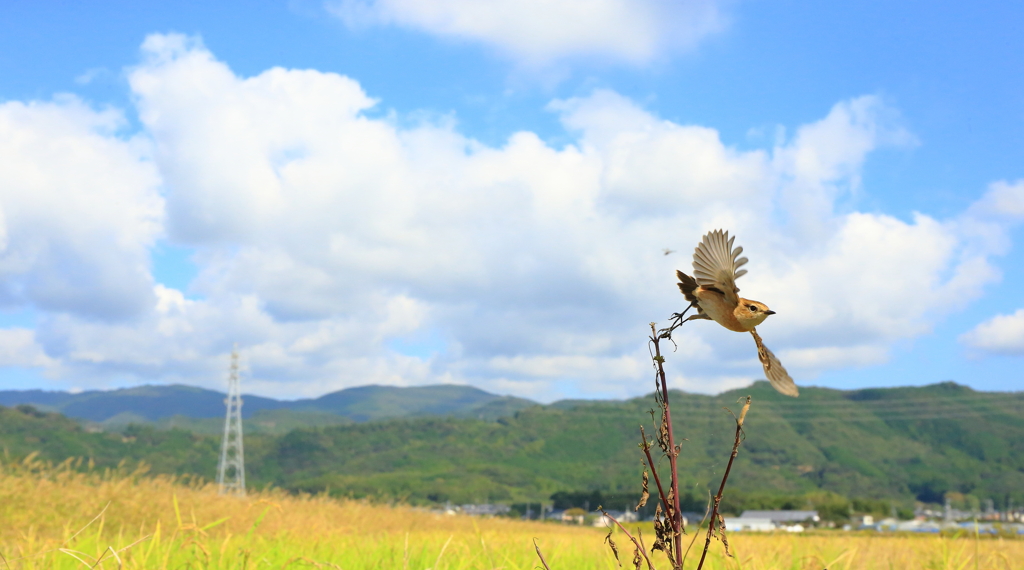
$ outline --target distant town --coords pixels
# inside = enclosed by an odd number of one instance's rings
[[[901,520],[894,516],[878,519],[871,515],[851,516],[851,523],[840,526],[841,531],[872,530],[883,532],[935,532],[965,530],[972,533],[1024,535],[1024,508],[997,510],[992,500],[986,500],[982,510],[961,510],[953,508],[948,500],[942,510],[923,508],[916,509],[912,520]],[[623,523],[645,520],[632,511],[588,511],[581,508],[555,509],[539,504],[520,513],[508,505],[498,504],[472,504],[456,505],[448,504],[441,508],[429,509],[436,514],[493,517],[507,517],[601,527],[611,527],[614,520]],[[817,528],[836,528],[832,522],[822,521],[816,510],[745,510],[737,517],[724,517],[727,530],[734,532],[801,532]],[[699,513],[683,513],[687,525],[700,523],[704,515]]]

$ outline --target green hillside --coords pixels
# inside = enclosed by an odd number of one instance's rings
[[[325,395],[313,400],[305,400],[291,403],[289,407],[299,411],[311,411],[328,412],[350,418],[354,421],[359,422],[401,417],[444,416],[473,417],[479,419],[493,419],[537,404],[528,400],[507,396],[498,396],[473,387],[461,385],[437,385],[417,387],[398,387],[373,385],[346,389]]]
[[[992,498],[999,504],[1024,501],[1024,393],[980,393],[949,382],[925,387],[847,391],[804,387],[798,400],[779,396],[765,382],[717,396],[672,393],[676,436],[686,438],[681,457],[682,475],[689,502],[700,504],[708,488],[718,482],[730,451],[733,421],[723,407],[734,407],[741,394],[754,396],[746,427],[746,437],[735,465],[726,504],[730,508],[838,503],[838,512],[846,508],[842,498],[887,499],[904,506],[915,499],[939,503],[946,493],[958,493],[970,500]],[[530,407],[497,421],[434,417],[369,422],[294,430],[279,436],[257,433],[246,436],[247,481],[254,485],[272,485],[298,491],[403,499],[413,502],[520,502],[545,500],[557,491],[600,491],[607,495],[637,492],[640,466],[638,425],[643,422],[651,434],[650,397],[620,402],[580,401]],[[0,442],[13,458],[37,449],[54,461],[73,455],[89,455],[102,465],[114,464],[122,458],[149,461],[158,472],[214,474],[218,444],[217,437],[134,426],[123,434],[89,433],[73,422],[59,416],[0,409]]]
[[[732,419],[722,408],[734,405],[741,394],[751,394],[755,401],[747,420],[745,441],[734,469],[733,489],[749,495],[800,495],[824,490],[848,497],[885,497],[940,502],[948,490],[1003,502],[1007,494],[1024,494],[1024,399],[1021,394],[986,394],[950,383],[926,387],[845,392],[807,387],[798,401],[779,396],[764,382],[750,388],[713,397],[675,393],[672,402],[677,434],[686,438],[682,458],[685,484],[700,494],[720,477],[732,440]],[[321,488],[457,501],[478,500],[527,500],[562,489],[628,491],[636,489],[639,464],[637,425],[642,421],[650,427],[650,398],[620,402],[579,402],[572,406],[533,407],[496,423],[435,419],[296,431],[279,439],[258,461],[259,478],[285,486],[310,490]]]
[[[247,434],[262,434],[281,435],[296,429],[350,424],[355,421],[350,418],[327,412],[315,411],[298,411],[290,409],[278,409],[274,410],[258,410],[245,420],[245,430]],[[102,422],[103,430],[122,431],[131,423],[151,425],[159,430],[179,429],[206,435],[222,435],[224,428],[224,417],[206,418],[196,418],[180,415],[175,415],[170,417],[162,418],[154,422],[126,422],[120,415]]]
[[[80,458],[91,460],[98,468],[115,467],[123,461],[130,465],[137,465],[140,461],[148,464],[154,473],[183,474],[200,474],[211,478],[215,473],[219,443],[218,439],[180,430],[159,431],[151,427],[131,426],[122,434],[87,430],[74,420],[53,412],[42,412],[28,406],[19,406],[15,408],[0,407],[0,447],[3,451],[1,462],[17,461],[33,453],[38,453],[38,458],[57,463],[69,458]]]

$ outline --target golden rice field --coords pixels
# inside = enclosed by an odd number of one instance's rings
[[[475,569],[532,569],[540,566],[531,542],[536,538],[553,570],[618,568],[599,530],[558,524],[437,515],[414,509],[316,497],[295,497],[279,491],[260,492],[244,498],[219,496],[210,485],[122,472],[82,473],[66,468],[46,468],[37,464],[0,467],[0,568],[12,570],[114,568],[163,569],[213,569],[306,568],[448,570]],[[815,535],[733,535],[730,539],[736,557],[727,559],[716,542],[705,569],[823,569],[926,569],[959,570],[1024,568],[1024,540],[990,538],[919,536],[869,536],[835,532]],[[685,567],[695,568],[696,558],[692,554]],[[654,558],[659,568],[668,569],[664,559]],[[625,552],[625,538],[618,534],[616,540]]]

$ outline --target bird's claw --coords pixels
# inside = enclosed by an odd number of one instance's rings
[[[682,312],[678,313],[673,313],[670,318],[670,326],[659,330],[659,338],[663,338],[671,340],[671,333],[685,322],[684,318],[689,310],[694,307],[693,303]]]

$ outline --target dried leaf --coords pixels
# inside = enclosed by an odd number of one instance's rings
[[[604,541],[608,544],[612,551],[619,566],[622,566],[619,556],[618,550],[616,545],[612,537],[612,533],[613,529],[610,529]]]
[[[751,397],[747,395],[745,403],[737,420],[737,425],[742,428],[746,415],[749,410],[751,403]]]
[[[662,508],[660,502],[656,507],[653,523],[656,538],[652,546],[652,551],[659,550],[665,551],[666,545],[666,530],[665,525],[662,521]]]
[[[664,552],[671,564],[673,561],[673,544],[672,540],[675,535],[668,519],[662,516],[661,504],[659,503],[656,507],[654,522],[654,527],[656,538],[654,543],[651,548],[651,551],[660,550]]]
[[[666,455],[670,453],[671,446],[669,444],[669,438],[667,416],[666,410],[663,409],[658,427],[658,432],[657,439],[659,446]]]
[[[720,539],[722,542],[726,552],[726,556],[733,557],[732,553],[731,553],[726,533],[726,529],[724,519],[720,513],[718,513],[719,527]]]
[[[632,562],[635,570],[640,570],[641,566],[643,560],[639,548],[634,547],[634,553]]]
[[[645,506],[650,496],[648,485],[649,483],[649,476],[648,472],[645,468],[642,475],[642,494],[640,499],[634,511],[639,511],[639,509]]]

